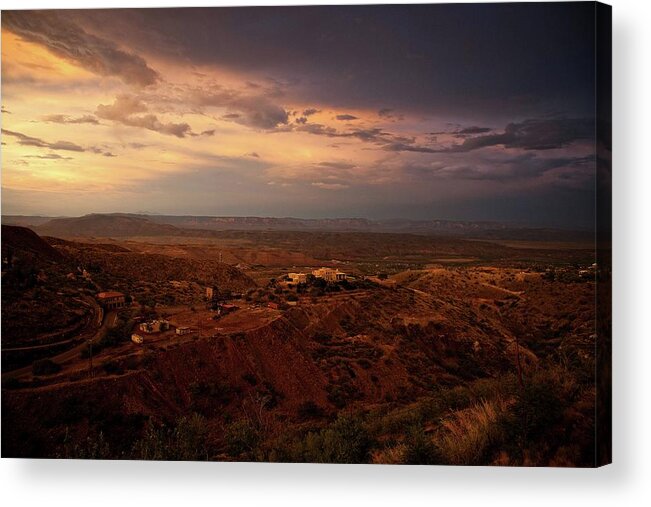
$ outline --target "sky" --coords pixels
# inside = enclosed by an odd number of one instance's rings
[[[184,215],[334,217],[488,220],[566,227],[589,227],[594,223],[595,153],[594,3],[363,6],[53,11],[2,11],[2,213],[11,214],[73,216],[96,212],[141,212]]]

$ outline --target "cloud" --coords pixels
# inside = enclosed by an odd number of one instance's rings
[[[1,106],[1,113],[12,114],[11,111],[7,110],[4,106]]]
[[[52,143],[43,140],[39,138],[32,137],[18,132],[2,129],[2,133],[5,135],[15,137],[20,145],[26,146],[30,146],[55,150],[72,151],[81,152],[86,151],[82,147],[74,143],[67,141],[59,141]]]
[[[160,121],[156,115],[149,113],[138,116],[137,113],[144,113],[148,111],[147,107],[139,98],[127,95],[120,95],[115,100],[113,104],[107,105],[101,104],[97,106],[96,115],[100,118],[117,122],[128,126],[137,127],[181,138],[192,134],[190,125],[186,123],[164,123]]]
[[[423,181],[428,178],[456,180],[489,181],[504,183],[511,183],[524,180],[536,180],[566,187],[582,185],[594,178],[595,170],[595,155],[558,157],[544,157],[531,153],[525,153],[517,156],[480,158],[471,162],[465,161],[461,163],[451,160],[435,162],[428,164],[407,164],[403,166],[404,173],[412,176],[415,181]]]
[[[43,116],[43,121],[47,122],[65,124],[81,124],[85,123],[92,124],[99,124],[98,120],[94,116],[90,115],[83,115],[83,116],[74,118],[67,115],[58,114]]]
[[[102,118],[116,121],[120,121],[133,114],[147,112],[147,107],[139,98],[129,95],[119,95],[112,105],[98,105],[96,115]]]
[[[367,142],[387,142],[386,136],[389,135],[378,128],[371,128],[369,129],[357,129],[352,131],[348,133],[344,133],[341,137],[353,137],[361,140]]]
[[[387,120],[391,120],[393,122],[404,120],[404,115],[400,114],[394,114],[394,110],[389,108],[384,108],[379,110],[378,111],[378,116],[382,118]]]
[[[227,106],[238,111],[242,115],[235,121],[246,126],[267,130],[273,129],[279,125],[283,125],[288,123],[288,112],[282,107],[272,103],[267,98],[260,96],[248,96],[234,99]]]
[[[28,155],[24,157],[27,158],[46,159],[49,160],[71,160],[74,158],[70,157],[65,157],[55,153],[48,153],[50,154],[42,155]]]
[[[414,141],[414,139],[401,136],[394,135],[379,128],[355,129],[344,131],[340,131],[335,128],[316,123],[307,123],[309,124],[291,125],[275,130],[275,132],[285,132],[294,131],[335,138],[355,138],[361,141],[381,145],[392,143],[396,144],[405,145]],[[399,152],[405,150],[395,150]]]
[[[491,128],[474,126],[464,128],[457,131],[456,134],[464,135],[475,134],[480,134],[488,132],[492,130]]]
[[[346,114],[336,115],[336,119],[342,121],[349,121],[356,120],[359,118],[358,117],[348,114]]]
[[[351,169],[356,167],[356,164],[349,163],[345,162],[329,162],[325,161],[327,162],[321,162],[317,164],[318,166],[336,169]]]
[[[74,143],[67,141],[58,141],[54,143],[49,143],[48,146],[51,149],[55,150],[76,151],[80,152],[85,150],[82,147]]]
[[[39,138],[34,137],[18,132],[2,129],[2,134],[5,135],[15,137],[20,145],[26,146],[30,146],[58,151],[90,152],[97,154],[101,154],[108,157],[116,157],[114,154],[96,146],[92,146],[85,148],[69,141],[61,140],[52,143]],[[56,154],[49,154],[42,156],[28,156],[28,157],[44,159],[71,159],[67,157],[62,157]]]
[[[503,146],[508,149],[539,150],[558,149],[577,141],[594,139],[595,129],[595,121],[590,119],[531,119],[518,123],[510,123],[505,127],[504,132],[484,135],[464,137],[464,142],[446,147],[433,147],[414,144],[412,142],[398,141],[395,137],[382,148],[387,151],[400,152],[439,153],[463,153],[494,146]],[[483,127],[471,127],[453,132],[458,135],[465,131],[484,131]]]
[[[242,95],[239,91],[224,88],[220,86],[213,86],[208,89],[195,88],[189,91],[187,99],[190,104],[201,110],[207,107],[221,107],[230,111],[221,117],[252,128],[264,130],[271,130],[280,125],[288,124],[289,114],[285,108],[272,102],[267,95]]]
[[[346,184],[336,183],[316,182],[312,182],[312,186],[327,190],[340,190],[345,189],[350,187]]]
[[[309,109],[305,109],[302,114],[303,116],[308,117],[315,114],[320,112],[320,111],[314,108],[307,108]]]
[[[248,153],[244,156],[256,158],[260,158],[260,155],[256,152],[252,152]]]
[[[187,134],[193,137],[198,137],[202,136],[207,137],[211,137],[215,135],[216,129],[208,129],[210,130],[205,130],[199,133],[189,132],[191,133]]]
[[[415,145],[410,144],[401,142],[393,142],[384,146],[383,148],[385,151],[398,152],[406,152],[429,153],[439,153],[446,150],[431,148],[425,146]]]
[[[295,119],[295,123],[300,124],[306,124],[308,120],[307,117],[300,117]]]
[[[448,151],[465,152],[491,146],[502,145],[506,148],[518,148],[526,150],[544,150],[560,148],[578,140],[594,139],[595,131],[595,121],[590,119],[532,119],[517,123],[511,123],[506,126],[504,132],[482,136],[466,138],[463,143],[449,148]]]
[[[66,14],[50,11],[4,11],[3,16],[3,29],[7,29],[27,41],[43,46],[56,55],[101,76],[116,76],[129,85],[146,86],[156,83],[159,79],[158,73],[148,66],[145,60],[139,56],[122,50],[112,42],[89,33],[79,26],[65,18]]]

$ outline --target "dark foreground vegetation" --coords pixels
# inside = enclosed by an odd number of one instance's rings
[[[98,431],[75,443],[69,442],[67,433],[58,447],[56,457],[73,458],[150,459],[165,460],[214,460],[337,463],[425,464],[433,465],[592,466],[594,388],[583,385],[565,367],[552,366],[530,373],[521,387],[515,374],[500,379],[480,380],[465,385],[447,389],[404,406],[386,406],[360,411],[342,411],[325,423],[313,421],[322,415],[313,403],[307,402],[302,410],[303,424],[289,425],[266,410],[250,411],[246,416],[218,425],[199,413],[189,413],[168,424],[140,420],[143,430],[130,435],[130,439],[114,448],[103,431]]]

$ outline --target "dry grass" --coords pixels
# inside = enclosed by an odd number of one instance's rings
[[[398,445],[377,451],[372,456],[372,463],[377,464],[404,464],[407,451],[407,446],[403,443],[396,444]]]
[[[467,465],[485,463],[487,454],[493,446],[503,438],[503,431],[499,422],[501,417],[508,410],[508,403],[499,397],[490,401],[484,400],[468,408],[455,412],[441,422],[441,429],[436,440],[441,453],[446,462],[453,465]]]

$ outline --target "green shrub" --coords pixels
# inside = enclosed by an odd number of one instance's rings
[[[431,437],[427,435],[421,425],[414,425],[409,430],[405,439],[404,464],[425,465],[441,464],[443,460],[439,450],[434,444]]]
[[[309,433],[303,443],[303,457],[307,462],[326,463],[368,463],[371,441],[361,418],[350,415],[340,414],[338,418],[332,425],[318,433]]]
[[[57,455],[58,458],[73,459],[111,459],[109,444],[105,441],[103,433],[101,431],[96,435],[89,436],[80,442],[76,443],[72,443],[68,438],[68,434],[66,429],[66,435],[63,446],[62,452]]]
[[[157,426],[150,422],[142,438],[135,443],[132,450],[133,459],[152,460],[179,460],[188,461],[207,460],[209,454],[206,441],[207,433],[207,422],[205,418],[197,414],[178,419],[175,426],[170,428],[164,425]]]
[[[257,428],[249,421],[245,419],[240,419],[228,425],[225,434],[225,440],[228,452],[232,457],[251,456],[260,442],[261,436]]]

